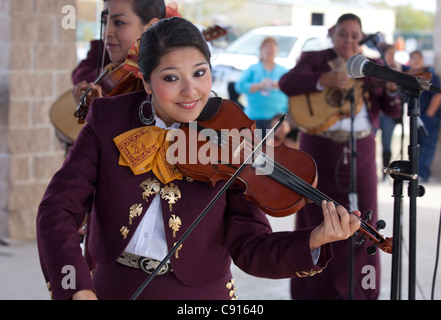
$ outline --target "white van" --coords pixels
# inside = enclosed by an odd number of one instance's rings
[[[237,39],[228,46],[225,51],[217,53],[213,53],[212,58],[213,90],[220,96],[228,98],[228,93],[227,89],[228,83],[237,81],[241,75],[249,66],[258,62],[260,51],[260,46],[263,40],[269,36],[275,38],[278,43],[279,48],[279,52],[275,62],[289,69],[293,68],[299,57],[302,51],[316,51],[331,47],[331,43],[328,37],[328,29],[323,26],[309,26],[301,29],[288,26],[272,26],[252,29]]]

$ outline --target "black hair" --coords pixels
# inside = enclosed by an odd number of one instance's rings
[[[342,15],[341,15],[337,21],[336,26],[338,26],[342,23],[349,20],[355,21],[359,24],[361,29],[362,29],[362,24],[361,19],[356,15],[351,13],[347,13]]]
[[[165,18],[166,12],[166,6],[164,0],[124,0],[127,1],[131,1],[133,6],[133,10],[135,13],[141,20],[144,25],[148,24],[153,18],[161,19]],[[105,3],[110,0],[104,0]]]
[[[420,50],[416,50],[412,51],[409,55],[410,56],[414,56],[412,55],[416,54],[420,56],[423,57],[423,52]]]
[[[192,23],[184,18],[176,17],[161,20],[151,27],[143,34],[141,39],[138,60],[139,68],[146,82],[150,81],[150,77],[153,70],[159,65],[161,57],[170,52],[176,49],[189,47],[193,47],[199,50],[203,54],[210,66],[211,54],[208,45],[199,29]]]

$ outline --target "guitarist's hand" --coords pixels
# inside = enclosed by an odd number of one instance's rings
[[[344,89],[346,88],[346,84],[349,78],[346,72],[331,71],[326,73],[325,73],[320,77],[319,84],[323,87],[325,87],[337,89]]]

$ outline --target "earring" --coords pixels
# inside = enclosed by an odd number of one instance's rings
[[[149,126],[153,124],[155,118],[154,113],[153,104],[149,101],[147,100],[142,103],[139,108],[139,116],[141,121],[144,125]],[[151,118],[145,118],[143,114],[143,108],[146,103],[150,104],[152,113],[153,114],[149,117]]]

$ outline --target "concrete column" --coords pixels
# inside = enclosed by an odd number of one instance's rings
[[[76,64],[76,30],[66,29],[62,26],[63,17],[62,8],[67,5],[75,5],[75,0],[0,0],[0,95],[0,237],[27,239],[35,237],[35,221],[37,209],[49,180],[60,166],[64,158],[64,151],[56,136],[48,114],[52,105],[61,94],[72,88],[70,75]]]

